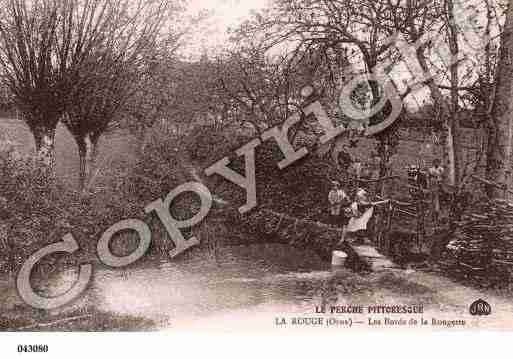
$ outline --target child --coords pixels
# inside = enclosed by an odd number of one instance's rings
[[[328,195],[328,200],[330,204],[330,214],[331,218],[329,223],[335,226],[342,224],[344,218],[341,218],[341,209],[349,204],[350,202],[349,198],[345,192],[341,187],[340,183],[337,181],[332,181],[332,188]]]

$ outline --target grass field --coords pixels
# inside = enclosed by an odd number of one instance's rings
[[[56,175],[68,185],[74,187],[78,186],[78,173],[79,169],[77,145],[68,130],[60,123],[57,128],[55,143],[56,159]],[[113,160],[114,161],[128,164],[134,160],[134,140],[127,132],[119,131],[100,138],[100,150],[98,162],[104,172],[108,172]],[[26,125],[21,121],[14,119],[0,119],[0,140],[7,139],[11,141],[14,145],[16,152],[23,155],[33,154],[35,150],[34,140],[32,135]]]

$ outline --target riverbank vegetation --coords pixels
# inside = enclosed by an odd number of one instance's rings
[[[35,152],[28,156],[4,139],[0,155],[0,208],[1,270],[15,273],[30,255],[47,244],[59,241],[65,233],[73,233],[81,249],[72,261],[89,261],[95,258],[97,240],[110,225],[127,218],[140,218],[150,223],[154,235],[149,256],[164,256],[174,247],[158,219],[144,214],[144,206],[186,181],[204,181],[216,196],[231,204],[223,207],[217,202],[213,218],[244,203],[244,191],[219,176],[205,177],[202,170],[228,155],[235,170],[244,173],[242,158],[234,158],[233,151],[296,113],[301,120],[289,130],[289,138],[296,148],[306,145],[313,153],[282,171],[275,164],[283,158],[275,141],[266,141],[256,150],[258,207],[317,222],[327,222],[327,191],[332,179],[345,181],[337,159],[342,143],[361,162],[375,160],[379,177],[403,174],[405,165],[418,163],[422,154],[413,147],[402,147],[401,130],[420,127],[430,135],[421,144],[430,151],[430,158],[441,157],[447,170],[447,181],[455,195],[449,198],[456,203],[460,194],[468,192],[472,174],[483,173],[488,176],[487,191],[490,197],[504,196],[512,179],[507,176],[511,162],[511,139],[504,138],[513,118],[505,99],[510,90],[507,81],[495,82],[496,75],[507,79],[510,73],[506,58],[512,47],[506,29],[511,26],[513,4],[486,1],[478,7],[486,16],[477,18],[479,34],[491,37],[484,47],[468,51],[462,25],[453,21],[461,10],[448,0],[393,4],[387,1],[353,0],[343,4],[335,1],[276,1],[275,6],[255,14],[233,31],[230,45],[214,54],[205,53],[192,60],[179,55],[190,29],[201,18],[185,18],[182,2],[138,1],[136,7],[129,1],[102,0],[61,2],[51,1],[4,0],[0,15],[0,63],[6,108],[14,108],[33,138]],[[387,40],[393,34],[398,34],[406,44],[415,45],[423,33],[440,33],[439,41],[422,44],[413,59],[423,73],[437,73],[437,77],[403,79],[395,87],[404,106],[395,124],[368,140],[357,129],[322,147],[317,140],[323,129],[302,112],[306,99],[300,93],[305,84],[312,85],[315,99],[321,101],[335,125],[357,126],[339,106],[340,89],[354,78],[405,60],[400,51]],[[58,123],[65,125],[78,157],[78,181],[71,187],[55,174],[55,133]],[[193,230],[209,238],[204,245],[211,250],[226,233],[249,236],[236,222],[207,221]],[[385,94],[377,81],[363,81],[350,95],[353,105],[366,110],[384,99]],[[131,144],[130,160],[116,159],[103,163],[99,160],[102,140],[107,142],[114,133],[122,133]],[[171,209],[178,218],[188,218],[196,205],[195,198],[179,198]],[[466,54],[467,63],[444,64],[432,46],[442,43],[451,55]],[[129,253],[138,241],[131,233],[121,233],[113,246],[116,253]],[[470,150],[464,146],[462,116],[480,135]],[[392,189],[377,185],[372,191],[381,196],[408,195],[404,183]],[[388,102],[364,124],[374,125],[383,121],[392,110]],[[70,258],[48,256],[39,266],[51,267]],[[423,87],[424,95],[413,91]]]

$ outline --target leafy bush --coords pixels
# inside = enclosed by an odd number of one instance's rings
[[[279,169],[277,163],[282,160],[283,156],[277,144],[271,140],[265,142],[256,148],[256,155],[255,159],[256,167],[257,197],[259,208],[268,208],[294,216],[316,220],[324,220],[327,212],[327,197],[330,186],[330,177],[332,173],[332,166],[325,160],[311,153],[283,170]],[[219,130],[210,126],[203,126],[196,129],[187,140],[187,149],[195,156],[191,157],[197,161],[196,166],[200,168],[206,168],[227,155],[232,161],[230,166],[236,171],[244,175],[244,158],[236,158],[235,151],[244,144],[250,141],[255,137],[233,131]],[[245,203],[245,191],[217,174],[208,179],[208,184],[211,191],[238,207]]]
[[[3,258],[3,269],[7,264],[14,270],[34,251],[49,243],[58,241],[59,234],[63,235],[67,228],[71,227],[70,221],[70,213],[67,209],[68,196],[66,191],[59,187],[57,183],[49,174],[46,169],[38,166],[35,162],[28,158],[15,160],[12,156],[3,159],[0,165],[0,175],[2,179],[0,186],[1,199],[0,210],[3,237],[2,252],[7,254]]]
[[[80,245],[80,251],[58,261],[89,261],[96,256],[97,241],[108,227],[123,219],[138,218],[149,224],[152,230],[152,242],[149,255],[167,255],[173,244],[159,220],[154,214],[144,214],[144,207],[158,198],[163,198],[176,186],[195,179],[191,172],[195,167],[199,172],[225,156],[232,156],[234,170],[244,173],[243,159],[234,157],[234,151],[253,137],[239,132],[228,132],[205,126],[196,129],[186,137],[154,131],[144,150],[134,163],[114,162],[109,166],[109,171],[91,193],[81,193],[68,188],[30,158],[18,158],[9,154],[0,158],[0,244],[2,252],[7,254],[0,259],[0,269],[17,271],[31,254],[49,244],[60,241],[65,234],[71,233]],[[326,199],[329,186],[329,166],[316,156],[310,155],[281,171],[276,165],[283,157],[275,142],[267,141],[256,149],[256,166],[258,205],[302,218],[322,220],[326,212]],[[207,179],[207,185],[213,193],[233,203],[235,208],[245,203],[245,191],[220,176],[213,176]],[[177,218],[190,218],[199,206],[199,202],[194,196],[184,195],[175,200],[170,212]],[[113,252],[125,253],[138,244],[136,236],[121,233],[113,242]],[[210,238],[206,246],[212,246],[213,237],[220,235],[222,229],[214,222],[207,231],[201,226],[192,230]],[[60,256],[47,256],[41,265],[54,263]],[[185,237],[189,236],[191,231],[183,230]]]
[[[96,244],[104,230],[121,219],[140,217],[142,212],[138,202],[122,193],[112,191],[96,194],[79,193],[67,187],[51,175],[46,168],[39,166],[37,162],[30,158],[16,158],[5,156],[0,164],[0,194],[0,236],[2,240],[0,244],[2,252],[7,254],[0,259],[0,270],[17,271],[31,254],[49,244],[61,241],[64,234],[71,233],[80,245],[80,251],[70,256],[73,261],[89,259],[96,255]],[[54,263],[55,259],[48,255],[42,262]]]

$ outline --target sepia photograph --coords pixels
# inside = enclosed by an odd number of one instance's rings
[[[513,0],[0,0],[0,336],[11,333],[100,332],[285,333],[293,335],[312,333],[344,335],[355,331],[382,332],[393,338],[403,331],[424,333],[513,329]],[[10,335],[9,354],[51,355],[53,347],[43,340],[26,342]]]

